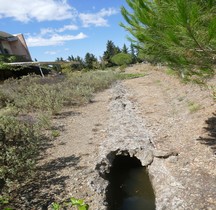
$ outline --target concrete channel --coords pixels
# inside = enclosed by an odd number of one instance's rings
[[[94,191],[101,194],[100,210],[116,210],[121,208],[112,208],[112,202],[110,198],[110,176],[118,158],[121,157],[122,161],[126,160],[130,162],[135,159],[140,163],[140,167],[144,167],[149,178],[149,183],[152,187],[155,195],[154,202],[152,209],[162,210],[167,209],[173,209],[177,210],[186,209],[186,204],[181,197],[181,194],[184,190],[180,183],[170,174],[164,163],[165,160],[171,157],[175,157],[179,155],[171,151],[159,151],[155,149],[153,139],[151,134],[148,130],[144,119],[139,117],[139,113],[134,103],[129,100],[129,94],[121,83],[117,83],[112,89],[112,96],[109,107],[110,114],[109,125],[107,129],[108,136],[104,142],[100,146],[100,153],[95,168],[97,173],[95,175],[89,182]],[[126,210],[126,208],[122,208],[122,210]],[[123,161],[119,166],[123,164]]]

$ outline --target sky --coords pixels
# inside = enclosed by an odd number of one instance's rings
[[[124,43],[129,47],[130,44],[127,38],[129,34],[125,31],[126,30],[118,25],[121,22],[125,23],[120,11],[121,5],[127,7],[126,0],[0,0],[0,30],[12,34],[17,34],[22,33],[24,36],[28,46],[32,59],[36,59],[39,61],[54,61],[58,56],[66,59],[73,54],[74,57],[79,56],[83,58],[87,52],[94,54],[97,57],[102,56],[104,51],[106,50],[106,44],[108,40],[112,40],[116,46],[123,47]]]

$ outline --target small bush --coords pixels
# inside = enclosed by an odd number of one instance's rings
[[[119,53],[115,55],[111,58],[111,60],[112,62],[119,66],[127,65],[133,62],[131,61],[133,60],[131,55],[129,54],[123,53]]]
[[[63,105],[63,95],[61,92],[61,86],[57,85],[50,85],[44,84],[46,85],[41,85],[34,83],[33,84],[27,87],[26,88],[26,89],[19,93],[19,94],[14,100],[14,104],[19,108],[25,109],[28,111],[42,110],[52,112],[53,114],[57,113],[62,109]]]
[[[34,168],[37,155],[38,155],[38,149],[40,137],[39,131],[41,127],[39,122],[34,122],[35,119],[31,117],[26,117],[22,119],[17,118],[12,116],[0,116],[0,180],[2,183],[2,188],[6,186],[9,191],[16,189],[21,180],[25,182],[32,173],[32,169]]]

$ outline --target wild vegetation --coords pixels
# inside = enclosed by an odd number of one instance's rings
[[[22,56],[14,55],[3,54],[0,54],[0,63],[4,63],[2,62],[6,63],[17,62],[23,62],[27,60]]]
[[[65,201],[61,203],[63,204],[57,203],[53,203],[52,205],[52,209],[55,210],[59,210],[69,208],[75,206],[76,206],[78,210],[87,210],[89,209],[89,205],[84,202],[83,200],[74,198],[73,197],[68,200],[70,201]]]
[[[0,86],[0,172],[0,206],[7,206],[9,201],[13,198],[18,189],[34,177],[36,163],[42,149],[41,144],[46,141],[59,135],[59,131],[51,129],[51,120],[53,115],[58,115],[64,106],[78,106],[86,104],[90,102],[94,93],[102,90],[110,86],[116,79],[134,78],[142,75],[125,74],[124,76],[111,70],[97,71],[78,71],[74,72],[64,70],[68,73],[62,75],[50,76],[43,78],[39,76],[28,75],[20,79],[10,79],[5,81]]]

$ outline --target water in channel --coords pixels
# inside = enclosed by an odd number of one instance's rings
[[[156,210],[155,203],[155,198],[154,193],[146,168],[141,166],[141,162],[135,157],[125,156],[116,156],[116,157],[111,168],[110,173],[108,177],[110,183],[108,189],[107,197],[108,205],[108,210]]]

